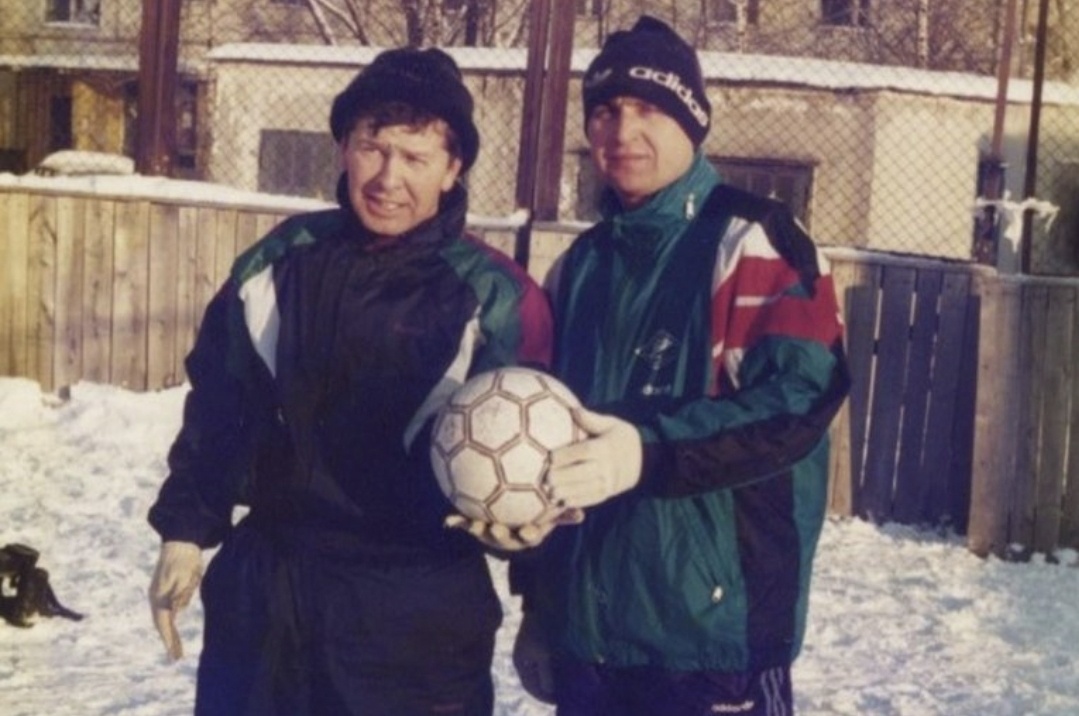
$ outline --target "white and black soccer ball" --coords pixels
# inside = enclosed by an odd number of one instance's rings
[[[471,518],[513,526],[528,524],[540,516],[551,504],[543,483],[549,460],[550,451],[584,438],[586,434],[575,424],[571,411],[581,403],[566,386],[550,375],[525,367],[507,367],[478,374],[458,388],[439,412],[433,427],[430,455],[435,475],[443,492],[460,513]]]

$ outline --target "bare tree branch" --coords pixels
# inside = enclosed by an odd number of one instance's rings
[[[442,46],[462,44],[469,46],[518,46],[522,41],[527,26],[528,0],[334,0],[304,0],[323,39],[329,44],[338,44],[347,37],[365,45],[377,44],[387,46]]]
[[[305,2],[311,12],[320,33],[328,45],[337,45],[336,40],[322,10],[319,0],[305,0]]]
[[[367,36],[363,28],[357,9],[353,0],[343,0],[344,8],[338,7],[336,3],[325,0],[307,0],[313,11],[316,6],[321,10],[337,18],[356,39],[362,44],[369,44]]]

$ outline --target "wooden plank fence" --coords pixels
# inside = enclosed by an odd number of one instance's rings
[[[975,553],[1024,558],[1033,552],[1050,554],[1059,547],[1079,548],[1079,379],[1073,365],[1079,345],[1079,281],[1064,279],[998,278],[982,286],[981,340],[977,368],[979,385],[986,387],[978,392],[975,413],[975,465],[968,544]]]
[[[75,196],[0,190],[0,211],[5,227],[0,252],[4,280],[0,292],[0,374],[32,377],[47,391],[82,380],[112,384],[136,390],[151,390],[183,383],[183,360],[192,343],[204,307],[226,277],[232,258],[288,213],[214,206],[184,206],[169,202],[102,196]]]
[[[975,374],[970,368],[977,361],[979,297],[974,289],[978,268],[971,265],[828,249],[846,323],[848,352],[853,382],[847,405],[833,429],[837,458],[850,464],[833,468],[831,511],[872,520],[966,528],[972,458],[972,417],[976,387]]]
[[[973,552],[1013,557],[1079,545],[1079,387],[1070,361],[1079,336],[1079,281],[1001,278],[991,269],[966,264],[827,248],[843,309],[853,380],[851,395],[832,427],[831,512],[876,521],[947,527],[966,533]],[[234,256],[295,210],[0,186],[0,375],[29,377],[49,392],[82,380],[147,391],[178,385],[185,380],[183,360],[193,342],[202,311],[226,276]],[[544,225],[532,233],[529,270],[539,279],[579,228]],[[515,237],[506,227],[485,232],[485,239],[512,255]]]

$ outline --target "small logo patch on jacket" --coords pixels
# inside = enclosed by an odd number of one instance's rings
[[[646,385],[641,389],[641,394],[645,396],[667,395],[673,390],[671,384],[661,385],[657,384],[662,369],[676,358],[675,350],[679,341],[672,335],[666,331],[660,330],[645,343],[634,350],[635,356],[646,363],[651,371]]]

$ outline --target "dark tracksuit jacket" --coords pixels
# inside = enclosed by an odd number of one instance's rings
[[[559,653],[584,662],[626,667],[647,665],[677,671],[747,672],[792,663],[804,634],[811,567],[826,508],[828,451],[825,433],[848,388],[837,302],[827,265],[783,205],[724,186],[700,154],[688,172],[641,207],[624,213],[609,196],[604,220],[580,236],[561,259],[552,282],[556,329],[554,372],[592,409],[621,416],[640,428],[644,446],[644,472],[639,486],[590,510],[581,526],[557,529],[536,554],[519,559],[512,568],[513,587],[542,618]]]
[[[191,384],[181,430],[168,455],[169,474],[148,517],[163,540],[182,540],[221,550],[210,563],[202,589],[206,618],[196,709],[197,714],[376,714],[385,711],[463,713],[450,707],[474,700],[471,692],[489,683],[491,648],[501,614],[478,541],[441,523],[451,506],[439,490],[427,457],[431,418],[452,389],[477,372],[506,365],[548,366],[552,336],[547,298],[519,267],[492,249],[463,236],[466,200],[460,187],[444,198],[439,216],[387,245],[372,241],[349,209],[336,209],[290,217],[237,260],[228,281],[211,301],[186,364]],[[430,678],[452,697],[449,703],[409,703],[410,692],[424,692]],[[247,504],[250,512],[234,527],[233,509]]]

